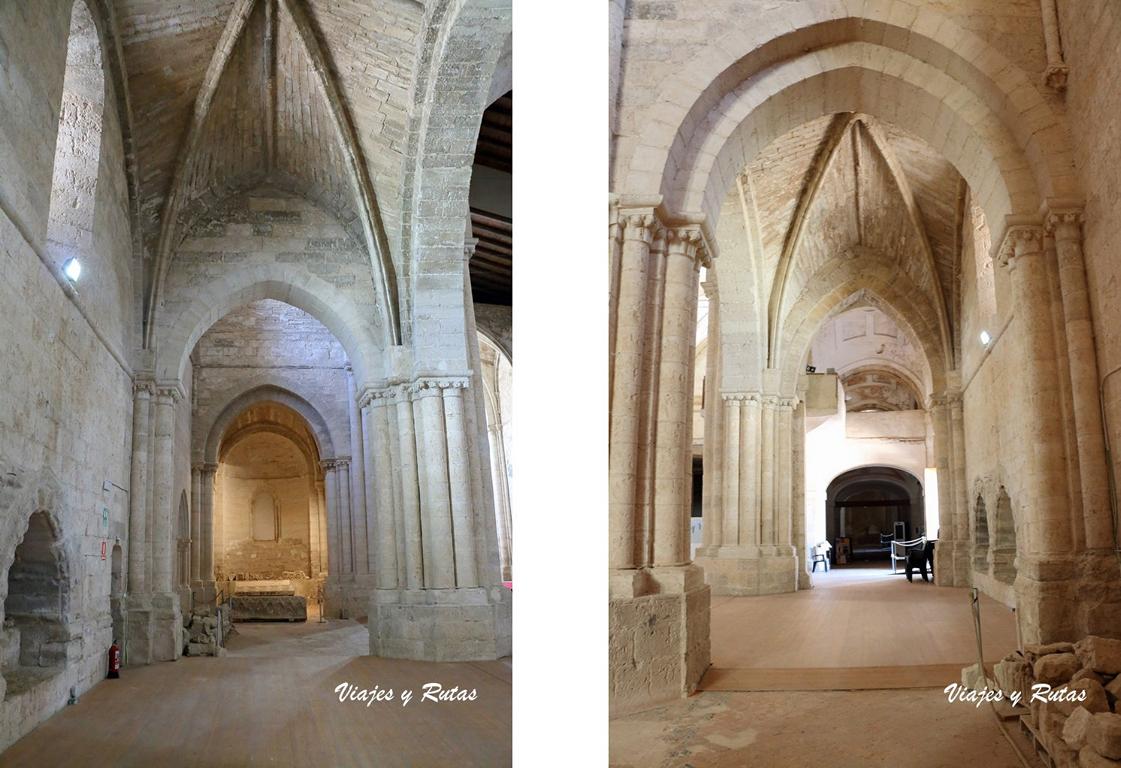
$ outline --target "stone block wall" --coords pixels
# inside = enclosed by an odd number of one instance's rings
[[[106,652],[113,639],[110,606],[110,553],[117,538],[126,552],[130,454],[131,380],[122,355],[133,345],[134,300],[123,149],[115,94],[107,76],[98,170],[93,203],[96,212],[90,250],[78,254],[85,268],[76,295],[68,295],[43,260],[48,258],[45,239],[71,7],[65,0],[0,5],[0,100],[4,115],[0,130],[0,306],[7,308],[0,343],[0,367],[5,379],[0,395],[0,475],[9,491],[0,502],[0,562],[7,567],[26,529],[27,517],[17,514],[13,505],[49,506],[56,517],[69,580],[69,635],[79,640],[68,648],[64,670],[55,677],[0,704],[0,750],[62,706],[71,685],[81,693],[104,677]],[[8,593],[5,571],[0,592]]]

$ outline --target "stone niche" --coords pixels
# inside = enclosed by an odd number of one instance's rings
[[[0,652],[2,656],[2,670],[8,698],[31,689],[41,682],[62,672],[65,668],[73,639],[66,618],[69,601],[69,588],[65,559],[50,520],[45,512],[35,512],[30,518],[27,531],[15,551],[15,557],[8,574],[8,592],[4,604],[4,621],[0,633]]]

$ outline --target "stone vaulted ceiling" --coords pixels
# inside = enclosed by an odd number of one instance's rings
[[[400,221],[400,192],[411,84],[424,8],[412,0],[371,3],[364,0],[116,0],[115,6],[133,113],[143,253],[157,264],[147,280],[158,282],[185,223],[224,193],[268,180],[311,198],[339,216],[364,246],[387,259]]]
[[[919,139],[867,116],[847,113],[823,117],[800,126],[769,145],[744,171],[748,183],[740,187],[752,190],[761,244],[762,303],[767,306],[772,339],[780,324],[815,275],[831,260],[844,254],[870,255],[901,270],[944,316],[948,335],[952,335],[959,314],[958,275],[966,184],[953,165]]]

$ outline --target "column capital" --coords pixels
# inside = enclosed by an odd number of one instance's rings
[[[1064,63],[1054,63],[1048,65],[1044,73],[1043,81],[1047,87],[1060,93],[1065,91],[1069,74],[1069,67]]]
[[[186,398],[186,393],[181,383],[177,380],[165,380],[155,382],[155,394],[157,398],[171,399],[173,405]]]
[[[640,241],[647,245],[651,243],[660,227],[660,224],[653,208],[645,209],[628,209],[620,211],[619,218],[622,225],[622,241],[635,240]]]
[[[962,392],[955,390],[945,390],[940,392],[932,393],[929,399],[928,409],[944,408],[962,404]]]
[[[1068,208],[1066,209],[1054,209],[1049,211],[1045,219],[1044,228],[1047,234],[1054,237],[1058,240],[1081,240],[1081,227],[1084,221],[1084,214],[1082,208]]]
[[[667,228],[666,233],[666,241],[670,252],[682,253],[694,260],[695,267],[699,269],[701,266],[710,267],[712,263],[704,234],[699,224],[686,224]]]
[[[758,404],[761,400],[761,395],[757,392],[728,391],[720,393],[721,400],[727,401],[731,401],[748,402]]]
[[[711,302],[716,301],[718,297],[718,286],[715,280],[711,279],[711,278],[702,282],[701,286],[706,298]]]
[[[465,263],[470,261],[475,254],[479,239],[474,237],[465,237],[463,249]]]
[[[1015,224],[1006,230],[999,252],[999,261],[1001,265],[1011,270],[1017,266],[1017,261],[1023,257],[1042,253],[1043,227],[1037,224]]]
[[[154,395],[156,390],[156,385],[154,381],[150,379],[137,379],[133,381],[133,393],[134,397],[150,397]]]
[[[405,390],[411,395],[418,397],[439,394],[448,389],[465,389],[469,387],[469,376],[447,376],[445,377],[421,377],[405,385]]]

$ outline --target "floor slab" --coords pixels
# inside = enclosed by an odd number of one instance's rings
[[[410,766],[431,765],[504,766],[511,764],[511,661],[452,663],[413,662],[354,655],[367,629],[354,621],[331,621],[324,624],[239,624],[227,657],[193,658],[124,670],[119,680],[105,680],[3,753],[0,764],[12,768],[72,765],[99,766]],[[363,689],[394,689],[395,702],[340,702],[334,688],[347,681]],[[477,690],[475,702],[420,701],[424,682]],[[399,696],[404,689],[415,690],[414,699],[402,708]]]

